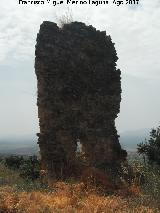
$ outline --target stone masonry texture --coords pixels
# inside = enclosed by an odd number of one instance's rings
[[[82,149],[89,166],[104,169],[118,164],[126,158],[126,152],[122,150],[119,141],[117,132],[115,126],[115,120],[120,109],[121,93],[121,74],[120,70],[116,68],[116,62],[118,58],[110,36],[107,36],[105,31],[100,32],[91,26],[87,26],[83,23],[79,22],[73,22],[65,25],[60,29],[56,23],[46,21],[41,24],[39,32],[37,36],[37,41],[35,55],[35,70],[37,78],[38,96],[37,101],[40,131],[37,135],[41,154],[42,168],[47,170],[50,177],[57,178],[71,174],[74,169],[74,163],[76,158],[77,140],[81,141]]]

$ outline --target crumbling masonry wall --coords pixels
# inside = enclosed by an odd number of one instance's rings
[[[38,83],[38,98],[37,102],[40,130],[38,142],[39,143],[43,169],[47,169],[51,177],[58,178],[66,174],[75,162],[77,145],[77,139],[80,139],[84,153],[89,165],[100,168],[104,168],[125,159],[126,153],[120,146],[117,133],[115,126],[115,119],[119,113],[121,97],[121,91],[120,70],[116,68],[117,54],[110,36],[107,36],[105,31],[100,32],[91,26],[87,26],[83,23],[77,22],[73,22],[69,24],[65,24],[63,28],[59,28],[55,23],[44,21],[40,27],[40,30],[37,36],[35,67]]]

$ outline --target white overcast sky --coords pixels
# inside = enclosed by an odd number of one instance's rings
[[[73,20],[81,21],[92,25],[100,30],[106,30],[107,34],[111,36],[116,48],[119,59],[117,65],[122,70],[122,95],[121,110],[116,121],[116,125],[119,132],[138,129],[155,127],[159,125],[160,117],[160,24],[160,0],[141,0],[138,6],[130,6],[126,5],[118,6],[112,4],[112,0],[109,1],[109,5],[94,6],[92,5],[68,5],[64,4],[60,6],[54,6],[51,4],[39,5],[19,5],[19,0],[0,0],[0,100],[0,137],[18,136],[30,134],[34,134],[39,131],[38,124],[36,100],[36,77],[34,71],[34,52],[36,41],[36,37],[41,23],[45,20],[58,22],[65,13],[69,10],[72,14]]]

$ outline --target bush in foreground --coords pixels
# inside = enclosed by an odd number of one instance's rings
[[[25,158],[22,156],[9,156],[4,159],[5,164],[8,168],[13,170],[17,170],[20,176],[20,177],[25,178],[25,179],[34,181],[35,180],[40,177],[40,163],[37,158],[36,156],[32,156]]]

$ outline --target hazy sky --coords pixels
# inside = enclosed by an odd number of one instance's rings
[[[82,21],[95,27],[100,30],[106,30],[107,34],[111,36],[116,48],[119,59],[117,65],[122,70],[122,94],[121,111],[116,122],[117,128],[119,132],[138,129],[155,127],[159,125],[160,117],[160,47],[160,0],[141,0],[138,6],[125,5],[117,6],[112,4],[112,0],[110,0],[108,5],[101,5],[97,6],[93,5],[70,5],[64,4],[60,6],[54,6],[46,1],[45,5],[19,5],[19,0],[0,0],[0,96],[1,100],[0,105],[0,137],[7,137],[16,135],[20,136],[24,134],[34,134],[39,131],[38,126],[36,99],[36,77],[34,71],[34,52],[37,34],[41,23],[46,20],[58,22],[65,13],[69,10],[72,15],[74,20]]]

